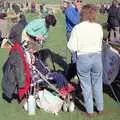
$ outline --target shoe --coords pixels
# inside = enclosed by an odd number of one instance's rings
[[[98,111],[98,115],[102,115],[103,113],[103,109],[102,111]]]
[[[93,116],[93,113],[86,113],[86,116],[90,118]]]
[[[9,103],[12,103],[12,98],[7,97],[3,92],[2,97],[3,99]]]
[[[91,120],[94,114],[94,113],[82,112],[83,116],[87,117],[86,118],[85,120]]]
[[[64,88],[66,89],[68,93],[72,92],[76,89],[70,84],[69,84]]]
[[[86,120],[92,120],[92,118],[94,114],[95,113],[90,113],[86,112],[85,114]]]

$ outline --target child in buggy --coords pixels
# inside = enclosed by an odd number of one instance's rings
[[[56,83],[56,86],[58,89],[59,94],[63,97],[61,98],[66,98],[74,89],[74,87],[69,83],[68,82],[64,75],[62,73],[56,72],[52,72],[47,68],[49,67],[45,66],[43,62],[41,61],[43,60],[41,60],[34,55],[36,43],[32,41],[28,41],[27,44],[26,48],[25,46],[23,47],[28,49],[25,50],[26,58],[27,62],[29,63],[31,74],[31,83],[34,84],[39,81],[41,77],[40,74],[46,78],[46,79],[51,81],[51,80]]]
[[[51,88],[53,90],[57,93],[59,94],[57,95],[65,101],[68,100],[68,97],[70,98],[70,94],[74,89],[74,87],[70,84],[69,84],[64,76],[60,73],[55,72],[51,72],[43,63],[42,61],[35,56],[34,55],[35,49],[33,48],[36,48],[36,43],[32,41],[27,41],[27,46],[25,43],[21,45],[18,43],[13,44],[9,54],[8,60],[5,63],[3,67],[3,79],[2,83],[3,93],[3,97],[6,101],[7,100],[6,98],[10,99],[9,103],[13,99],[12,96],[15,93],[17,96],[18,100],[20,100],[19,102],[23,103],[25,106],[25,102],[26,104],[28,100],[30,95],[32,95],[36,98],[37,97],[33,95],[38,95],[35,93],[38,93],[41,89],[38,85],[44,82],[45,83],[47,83]],[[57,84],[57,88],[52,85],[49,81],[50,81],[52,80]],[[34,89],[31,88],[36,88]],[[39,89],[36,89],[37,88]],[[72,99],[69,99],[70,100]]]

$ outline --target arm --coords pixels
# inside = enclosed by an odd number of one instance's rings
[[[77,51],[77,39],[76,28],[74,27],[71,33],[71,36],[68,42],[67,47],[71,50],[69,51],[75,52],[73,51]]]

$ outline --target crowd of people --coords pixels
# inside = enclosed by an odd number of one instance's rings
[[[102,44],[104,35],[103,34],[103,30],[102,25],[96,22],[96,18],[97,14],[98,11],[96,6],[92,4],[87,4],[83,5],[81,0],[64,0],[63,3],[63,13],[65,17],[66,29],[66,34],[67,46],[70,51],[71,51],[71,63],[74,67],[73,73],[75,71],[77,72],[75,73],[78,77],[79,78],[80,86],[78,86],[82,88],[86,112],[87,116],[92,116],[94,112],[94,100],[95,98],[96,107],[99,114],[103,112],[104,108],[103,93],[103,74],[102,51],[103,51]],[[2,42],[7,36],[13,46],[14,44],[19,44],[23,44],[30,41],[37,43],[38,44],[39,42],[43,48],[43,42],[47,39],[50,26],[55,26],[57,21],[54,15],[49,13],[47,8],[44,8],[44,4],[40,6],[40,12],[42,13],[42,17],[39,18],[34,20],[29,23],[27,21],[24,14],[17,14],[21,11],[15,7],[17,6],[14,3],[12,7],[15,12],[15,16],[11,18],[13,25],[8,33],[7,24],[5,18],[8,14],[2,13],[0,15],[0,26],[2,26],[0,29],[0,36],[1,46],[4,47],[4,45]],[[111,5],[107,11],[108,13],[108,21],[107,19],[108,26],[108,30],[109,34],[107,39],[110,41],[118,40],[119,42],[120,38],[120,8],[119,4],[117,0],[113,0]],[[31,3],[31,12],[35,12],[36,6],[35,8],[35,3]],[[64,95],[65,89],[63,91],[63,89],[59,91]],[[28,64],[32,64],[36,61],[35,60],[31,58],[32,60],[33,61]],[[66,76],[70,76],[69,69]],[[71,89],[73,89],[71,85]],[[17,12],[16,9],[18,10]]]

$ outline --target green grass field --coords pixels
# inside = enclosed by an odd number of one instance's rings
[[[50,4],[59,4],[64,0],[35,0],[39,3],[43,3]],[[113,0],[83,0],[83,3],[95,3],[93,4],[100,3],[109,3]]]
[[[53,116],[55,115],[42,111],[44,110],[38,109],[36,111],[36,115],[34,116],[29,116],[27,112],[25,112],[22,106],[23,105],[18,104],[16,100],[12,100],[14,101],[10,104],[3,100],[1,94],[2,92],[1,88],[2,70],[2,66],[7,57],[8,51],[7,49],[0,49],[0,88],[0,120],[86,120],[86,118],[83,114],[81,110],[77,109],[73,112],[72,113],[68,112],[61,112],[57,115],[59,116]],[[54,54],[55,56],[60,58],[62,61],[65,56],[66,58],[66,45],[65,32],[65,28],[64,15],[60,13],[58,13],[56,14],[57,20],[57,24],[55,28],[50,29],[49,35],[48,39],[45,44],[45,47],[50,49]],[[104,111],[103,115],[99,116],[96,114],[94,115],[92,120],[120,120],[120,105],[111,97],[105,91],[104,96]],[[29,21],[34,18],[38,17],[37,14],[32,14],[27,13],[26,15],[28,20]],[[106,18],[107,17],[103,16],[99,15],[97,19],[100,23],[105,22]],[[61,69],[61,66],[56,64],[55,64],[57,69]],[[69,60],[69,54],[68,56],[68,62]],[[49,0],[51,1],[53,0]]]

